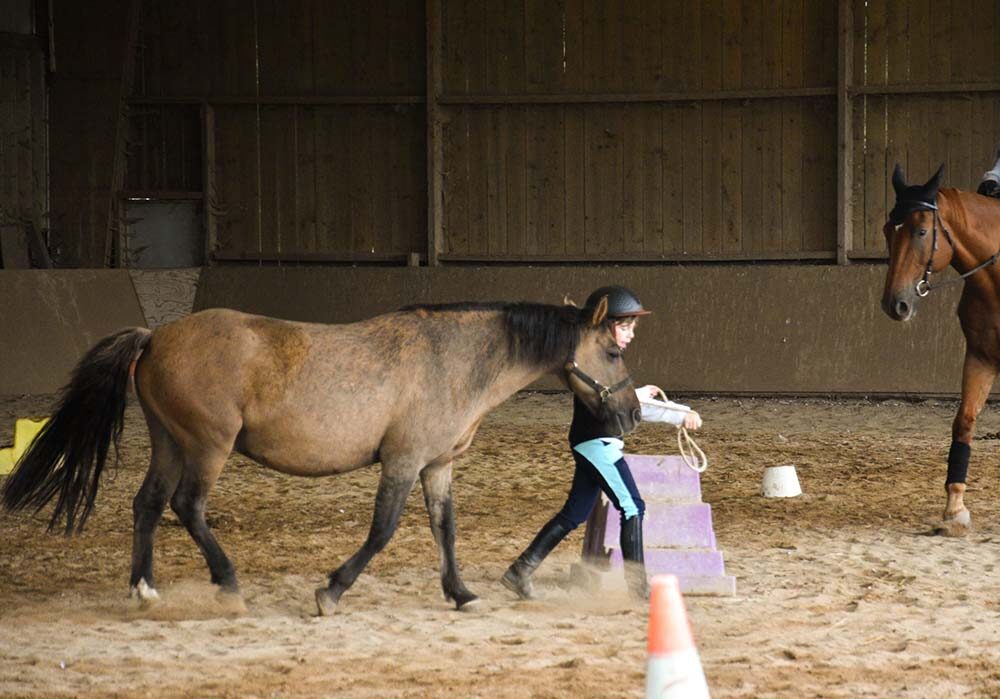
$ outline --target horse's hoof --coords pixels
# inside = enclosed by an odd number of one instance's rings
[[[317,588],[315,592],[315,597],[319,615],[322,616],[330,616],[334,614],[337,608],[338,601],[330,592],[329,588]]]
[[[964,537],[972,530],[971,515],[967,509],[963,509],[955,515],[945,518],[935,529],[935,534],[948,537]]]
[[[481,601],[479,597],[467,591],[465,594],[450,598],[455,604],[456,610],[461,611],[469,610],[477,605]]]
[[[216,598],[217,602],[222,609],[229,614],[244,615],[248,611],[244,600],[238,589],[232,589],[220,588],[216,594]]]
[[[160,601],[160,597],[157,591],[146,583],[145,579],[141,578],[137,584],[130,588],[130,597],[138,600],[141,608],[145,609],[154,606]]]

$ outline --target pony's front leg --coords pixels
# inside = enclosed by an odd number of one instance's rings
[[[426,507],[429,515],[431,529],[439,548],[441,560],[441,580],[445,599],[455,603],[456,608],[460,610],[478,601],[478,597],[466,588],[460,577],[455,552],[455,523],[451,489],[452,475],[452,461],[428,465],[420,474]]]
[[[330,615],[334,613],[341,596],[355,581],[374,555],[383,549],[391,538],[397,526],[407,498],[415,482],[420,465],[383,462],[382,472],[376,496],[372,523],[368,537],[360,549],[329,576],[328,586],[316,589],[315,596],[320,615]]]
[[[968,352],[964,361],[961,405],[952,425],[952,443],[949,451],[946,484],[947,501],[938,533],[947,536],[965,536],[971,528],[971,516],[964,504],[964,496],[973,435],[977,418],[986,401],[997,373],[996,367],[990,362],[979,358]]]

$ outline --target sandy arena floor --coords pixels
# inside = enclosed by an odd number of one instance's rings
[[[378,468],[314,481],[280,475],[234,456],[212,494],[209,519],[241,576],[246,608],[242,613],[218,604],[199,553],[172,513],[167,514],[156,545],[160,607],[141,612],[127,597],[132,498],[144,474],[149,442],[139,410],[130,407],[122,465],[104,484],[85,535],[71,539],[45,534],[43,517],[0,516],[0,697],[575,697],[639,697],[643,695],[647,609],[629,602],[622,582],[596,598],[561,586],[579,552],[582,531],[574,533],[539,570],[536,584],[548,594],[543,601],[517,602],[497,581],[506,566],[561,503],[572,470],[564,439],[571,407],[565,395],[519,394],[491,415],[455,473],[459,557],[467,584],[484,599],[474,612],[457,613],[441,599],[437,556],[418,489],[393,540],[346,594],[335,617],[316,618],[312,590],[362,542],[367,531]],[[712,505],[718,544],[738,585],[734,598],[688,597],[690,616],[713,697],[1000,697],[1000,441],[975,442],[967,499],[976,530],[961,541],[927,535],[940,511],[953,402],[708,399],[690,399],[707,421],[698,440],[713,461],[702,481],[704,500]],[[757,494],[764,466],[795,463],[806,495],[790,500],[764,499]],[[49,397],[0,398],[0,441],[9,441],[14,416],[45,413]],[[673,430],[650,424],[628,439],[629,452],[672,453]],[[995,408],[980,421],[983,432],[1000,430]]]

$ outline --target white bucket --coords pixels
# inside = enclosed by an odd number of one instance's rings
[[[803,494],[797,476],[794,465],[785,465],[765,468],[762,484],[762,496],[767,497],[793,497]]]

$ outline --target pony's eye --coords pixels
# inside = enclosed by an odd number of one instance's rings
[[[620,351],[608,351],[607,354],[608,358],[612,361],[616,361],[620,359],[622,355]]]
[[[920,228],[918,231],[918,235],[921,237],[925,237],[929,231],[925,228]]]

